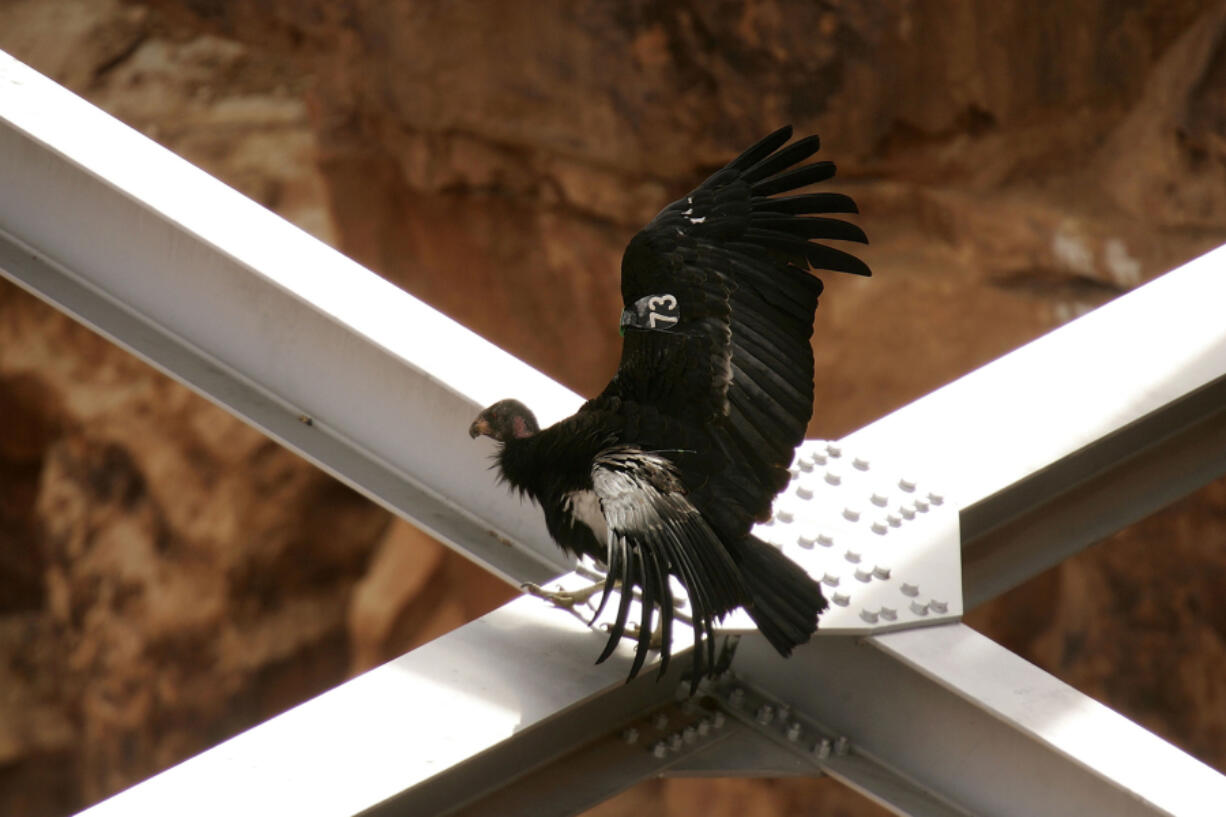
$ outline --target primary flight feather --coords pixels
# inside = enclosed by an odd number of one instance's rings
[[[734,608],[744,607],[770,643],[783,655],[810,638],[826,605],[819,584],[777,550],[749,533],[754,523],[768,519],[774,497],[789,481],[788,467],[812,414],[813,358],[810,342],[821,283],[809,268],[870,275],[868,267],[856,257],[814,239],[868,242],[857,226],[828,215],[858,212],[849,196],[828,192],[784,195],[835,176],[832,162],[804,163],[820,149],[816,135],[787,144],[792,130],[787,126],[762,139],[683,198],[668,206],[631,240],[622,259],[623,346],[619,369],[603,392],[570,417],[542,431],[525,405],[507,399],[485,409],[471,425],[470,436],[488,435],[502,444],[495,458],[504,481],[542,506],[550,534],[565,552],[593,557],[608,568],[600,610],[617,582],[623,589],[601,662],[610,655],[627,628],[632,590],[639,589],[643,601],[631,678],[639,671],[650,649],[655,609],[659,609],[662,672],[669,660],[673,605],[668,576],[675,576],[688,593],[695,638],[693,681],[714,666],[714,624]]]

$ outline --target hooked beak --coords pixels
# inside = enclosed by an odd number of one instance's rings
[[[478,417],[470,426],[469,430],[470,438],[475,439],[479,436],[484,435],[489,436],[491,432],[490,426],[487,420],[483,417]]]

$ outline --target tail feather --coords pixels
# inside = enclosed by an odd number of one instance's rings
[[[746,609],[762,633],[781,655],[789,656],[793,648],[808,641],[817,629],[817,617],[829,607],[819,585],[797,565],[779,551],[756,537],[748,536],[740,550],[740,568],[753,600]]]

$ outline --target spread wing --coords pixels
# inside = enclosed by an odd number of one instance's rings
[[[809,343],[821,281],[807,272],[812,268],[870,275],[867,265],[850,254],[813,241],[819,239],[868,242],[860,228],[827,215],[858,212],[849,196],[827,192],[778,196],[833,177],[836,169],[831,161],[802,164],[820,148],[815,135],[784,146],[792,131],[786,126],[760,141],[689,194],[666,208],[629,243],[622,261],[624,343],[619,370],[601,397],[614,397],[649,405],[670,416],[718,429],[716,438],[729,464],[710,486],[734,526],[745,528],[768,513],[772,499],[788,480],[786,469],[811,417],[813,394],[813,357]]]
[[[595,458],[592,468],[593,491],[598,496],[608,532],[607,574],[604,591],[593,620],[603,610],[614,582],[622,584],[619,606],[606,646],[597,663],[609,657],[625,632],[634,587],[641,589],[642,599],[637,648],[630,676],[634,678],[647,656],[653,629],[653,610],[658,605],[661,612],[661,674],[667,669],[670,653],[673,606],[668,573],[675,572],[689,594],[695,638],[693,682],[703,675],[703,664],[714,666],[714,620],[751,599],[722,543],[686,497],[673,464],[664,457],[627,446],[606,449]]]

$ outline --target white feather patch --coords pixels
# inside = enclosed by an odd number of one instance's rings
[[[564,507],[571,513],[574,518],[588,526],[593,532],[598,542],[604,543],[607,538],[607,526],[601,508],[598,496],[590,490],[568,492],[564,498]]]

